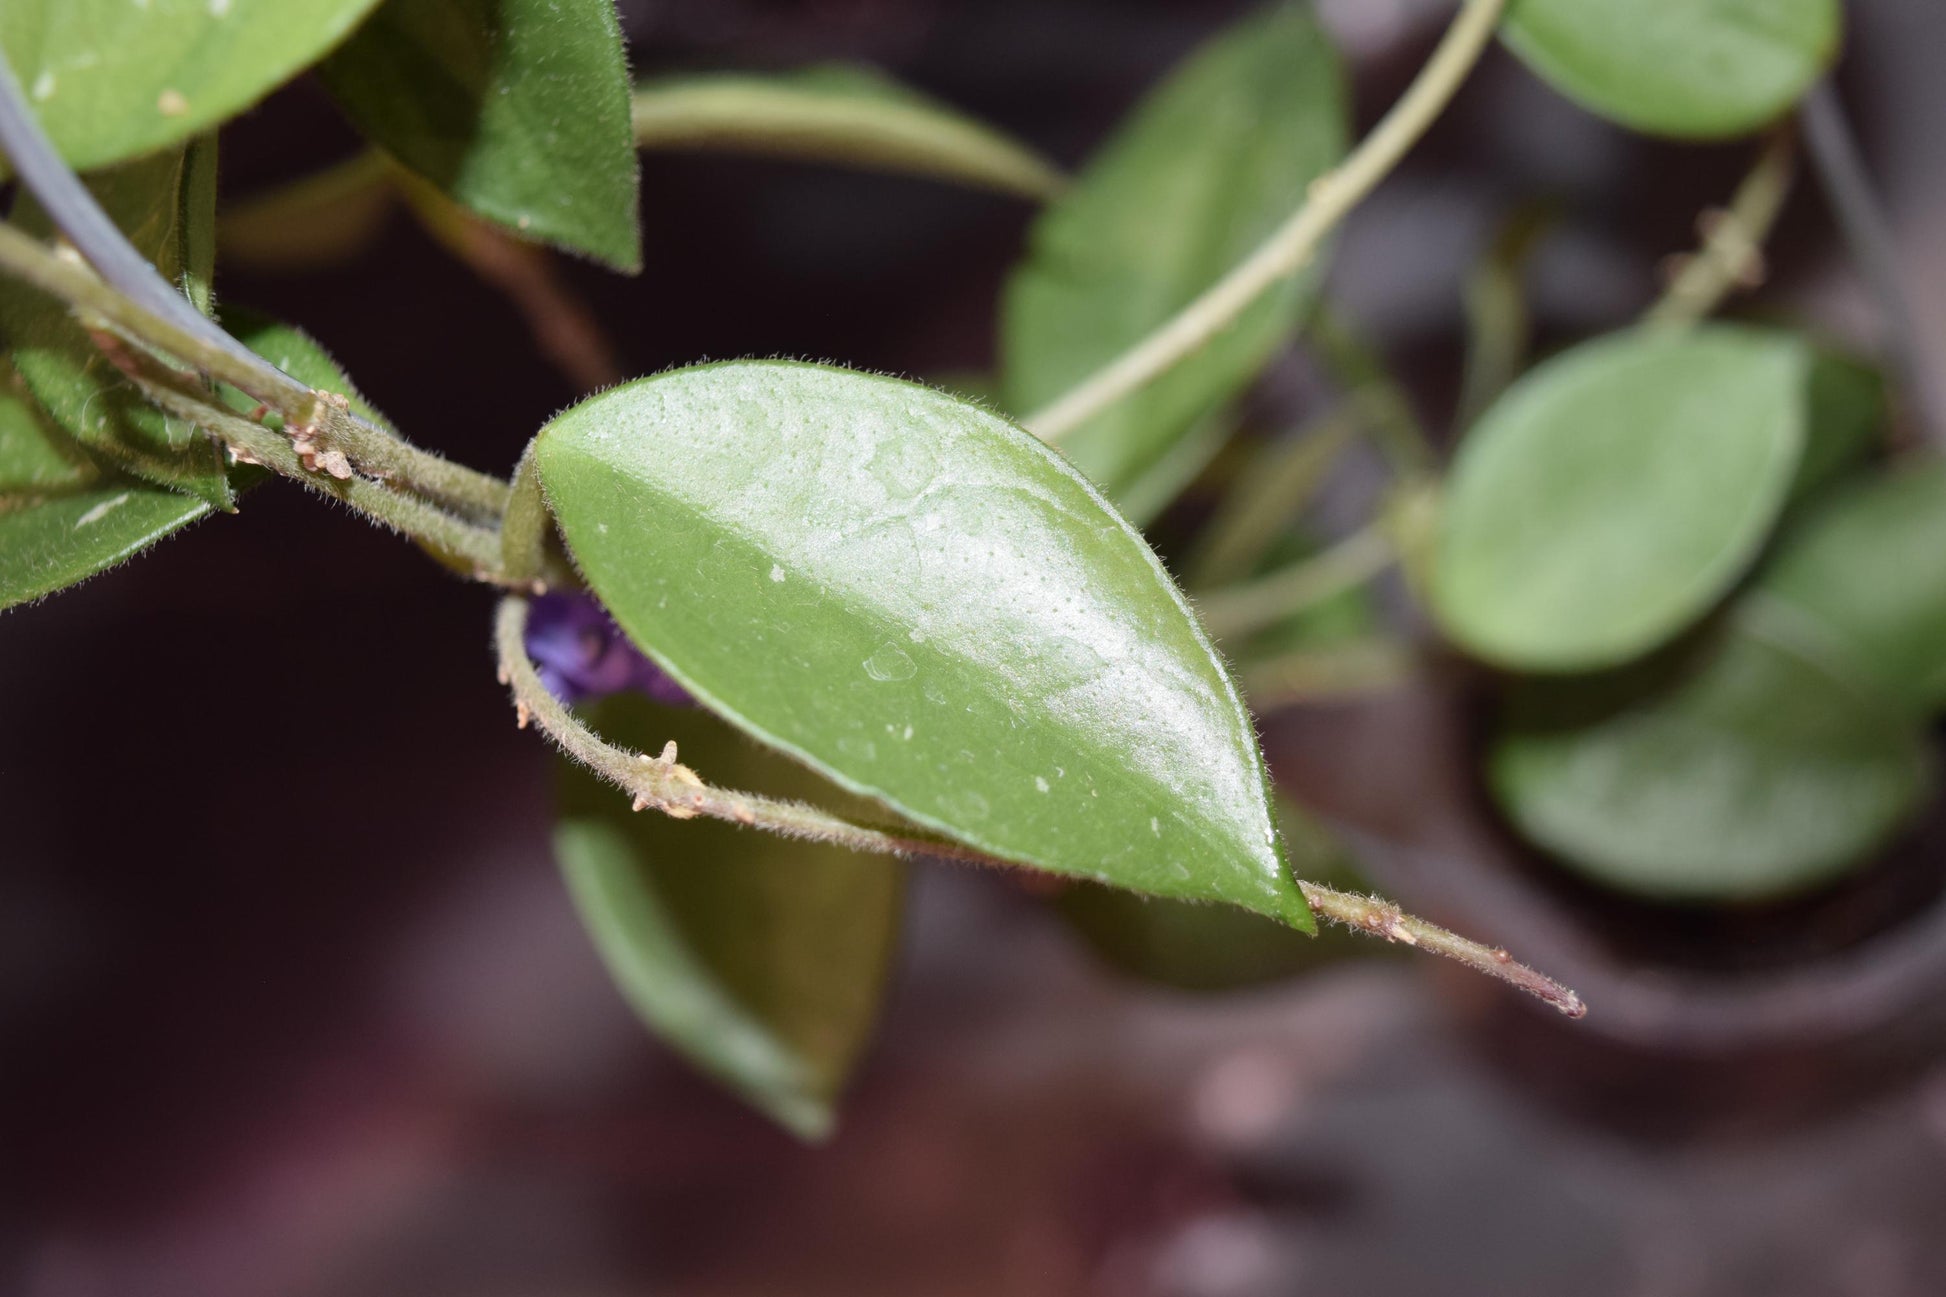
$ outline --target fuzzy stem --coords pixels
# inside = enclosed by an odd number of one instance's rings
[[[1491,38],[1506,0],[1464,0],[1464,5],[1430,60],[1394,107],[1341,166],[1313,181],[1303,205],[1253,253],[1166,323],[1050,405],[1026,418],[1025,425],[1047,441],[1056,441],[1127,396],[1146,386],[1216,336],[1273,285],[1303,269],[1329,232],[1386,176],[1443,110]]]
[[[148,401],[167,412],[194,424],[225,445],[238,461],[258,464],[338,501],[376,523],[415,539],[442,559],[471,569],[477,579],[503,585],[500,536],[495,530],[468,523],[419,498],[363,477],[339,478],[308,468],[288,440],[251,420],[209,404],[212,399],[187,376],[176,374],[145,358],[123,356],[119,362],[125,374]]]
[[[1382,899],[1337,891],[1307,882],[1299,882],[1307,901],[1317,913],[1350,929],[1438,954],[1505,982],[1544,1001],[1568,1017],[1579,1018],[1586,1015],[1587,1006],[1574,991],[1514,959],[1505,948],[1488,947],[1402,911],[1395,905]]]
[[[1765,262],[1762,249],[1789,193],[1794,173],[1796,145],[1793,131],[1786,129],[1775,132],[1735,192],[1727,209],[1708,209],[1697,222],[1704,241],[1696,253],[1681,260],[1680,269],[1662,296],[1642,318],[1645,325],[1683,328],[1709,316],[1734,289],[1753,287],[1765,276]]]
[[[858,825],[812,806],[712,787],[679,761],[673,742],[657,756],[626,751],[608,744],[575,717],[542,683],[524,646],[529,602],[517,594],[503,599],[496,614],[495,637],[500,679],[511,690],[519,726],[534,724],[565,753],[633,797],[635,810],[654,809],[680,819],[703,816],[794,837],[872,853],[930,857],[1010,868],[1021,866],[953,842]],[[1456,960],[1535,995],[1573,1018],[1586,1011],[1576,994],[1510,958],[1507,952],[1465,939],[1376,898],[1362,897],[1299,881],[1307,902],[1320,914],[1360,932],[1419,947]]]
[[[104,282],[72,255],[62,255],[10,226],[0,225],[0,269],[59,299],[92,322],[99,321],[129,341],[164,354],[206,376],[228,384],[264,403],[283,418],[287,429],[312,429],[320,446],[342,451],[350,465],[371,477],[389,479],[426,498],[452,506],[480,521],[498,518],[505,505],[508,484],[409,445],[339,407],[320,394],[271,367],[281,380],[274,391],[263,382],[257,367],[239,362],[233,353],[147,309]]]
[[[1937,445],[1946,444],[1946,394],[1926,358],[1926,351],[1905,286],[1897,247],[1836,94],[1828,81],[1812,89],[1801,102],[1800,113],[1809,158],[1841,229],[1858,272],[1879,311],[1892,363],[1917,413],[1925,436]]]
[[[861,851],[905,856],[922,855],[992,864],[1006,863],[950,842],[858,825],[812,806],[706,785],[688,767],[678,764],[672,743],[658,756],[625,751],[608,744],[575,717],[542,683],[524,646],[529,600],[514,594],[502,600],[497,613],[495,637],[500,679],[511,690],[519,725],[533,723],[565,753],[635,798],[636,809],[654,809],[678,818],[707,817]]]

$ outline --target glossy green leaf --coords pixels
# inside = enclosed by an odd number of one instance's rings
[[[373,8],[376,0],[7,0],[0,4],[0,43],[50,139],[74,168],[87,170],[145,155],[188,140],[238,114],[328,52]]]
[[[1774,559],[1757,584],[1758,591],[1808,619],[1849,660],[1857,662],[1890,697],[1919,713],[1946,705],[1946,464],[1928,461],[1910,469],[1875,473],[1838,489],[1786,535]]]
[[[1279,5],[1236,24],[1202,47],[1145,100],[1069,189],[1045,211],[1032,231],[1029,254],[1006,285],[1001,336],[1005,407],[1023,416],[1049,403],[1162,324],[1256,248],[1303,201],[1308,185],[1340,159],[1345,147],[1347,109],[1341,65],[1307,6]],[[1240,393],[1298,325],[1316,290],[1316,267],[1272,290],[1200,350],[1162,378],[1066,435],[1060,446],[1081,471],[1117,500],[1219,407]]]
[[[389,0],[320,70],[327,86],[357,127],[403,164],[468,208],[526,238],[575,249],[631,273],[641,265],[635,149],[630,132],[629,83],[613,0]]]
[[[1864,859],[1903,823],[1929,789],[1931,767],[1922,733],[1836,658],[1760,603],[1743,608],[1721,632],[1689,653],[1603,677],[1525,681],[1515,687],[1489,757],[1490,780],[1499,801],[1521,832],[1578,870],[1615,888],[1665,899],[1696,901],[1750,900],[1783,894],[1827,881]]]
[[[1538,74],[1561,93],[1600,115],[1640,131],[1682,137],[1724,137],[1750,132],[1781,116],[1835,59],[1842,29],[1839,0],[1510,0],[1503,29],[1507,43]]]
[[[735,73],[663,78],[641,84],[634,93],[632,115],[636,145],[650,149],[707,149],[820,160],[893,173],[926,175],[1037,199],[1056,192],[1063,183],[1058,169],[1024,145],[867,67],[829,64],[775,77]]]
[[[789,840],[704,819],[681,821],[656,813],[634,813],[626,797],[578,765],[561,761],[559,780],[561,815],[554,834],[555,850],[584,922],[618,987],[649,1027],[699,1067],[723,1080],[780,1123],[808,1138],[822,1138],[833,1126],[832,1105],[869,1037],[899,932],[904,866],[896,859]],[[615,697],[604,702],[589,719],[609,740],[654,752],[675,739],[682,759],[717,784],[846,809],[844,795],[795,764],[759,749],[705,713],[656,707],[641,699]]]
[[[1232,907],[1150,897],[1082,881],[1067,888],[1053,901],[1057,913],[1096,956],[1115,970],[1144,981],[1193,992],[1231,991],[1273,982],[1338,959],[1384,951],[1388,946],[1331,926],[1312,937],[1254,913]],[[1319,823],[1288,803],[1281,803],[1279,822],[1296,873],[1305,878],[1343,889],[1365,889],[1345,851]]]
[[[1491,407],[1466,435],[1451,473],[1431,575],[1433,607],[1448,635],[1470,652],[1504,666],[1543,671],[1591,670],[1623,662],[1669,639],[1713,605],[1755,557],[1788,495],[1804,441],[1806,355],[1788,335],[1715,325],[1677,334],[1631,331],[1584,344],[1532,370]]]
[[[220,449],[199,430],[152,407],[134,390],[59,301],[12,279],[0,283],[0,324],[15,367],[45,411],[71,435],[138,477],[198,496],[219,509],[231,508],[233,501]],[[185,146],[87,176],[90,190],[134,246],[200,307],[209,304],[214,250],[214,138],[202,138]],[[41,238],[52,234],[52,222],[29,195],[21,197],[13,219],[25,231]]]
[[[1153,553],[1068,464],[1024,431],[979,408],[915,384],[825,367],[784,362],[739,362],[678,370],[604,392],[554,419],[535,441],[539,474],[577,564],[630,637],[719,715],[922,825],[1001,858],[1164,895],[1231,901],[1304,926],[1310,914],[1282,862],[1252,724],[1208,642]]]
[[[110,568],[175,530],[211,512],[208,503],[123,476],[102,464],[43,415],[12,370],[0,366],[0,610],[34,600]]]

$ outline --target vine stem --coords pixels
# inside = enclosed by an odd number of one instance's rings
[[[1248,257],[1166,323],[1050,405],[1024,419],[1025,427],[1053,443],[1122,399],[1147,385],[1220,333],[1275,283],[1303,269],[1329,232],[1396,166],[1449,102],[1491,38],[1506,0],[1466,0],[1436,50],[1407,91],[1343,164],[1313,181],[1304,203]]]
[[[1749,173],[1742,179],[1727,208],[1706,209],[1697,223],[1703,240],[1697,252],[1681,260],[1680,268],[1661,297],[1642,318],[1645,325],[1682,328],[1708,317],[1734,289],[1758,286],[1765,274],[1763,247],[1790,191],[1795,170],[1796,141],[1792,130],[1781,129],[1772,134]]]
[[[128,341],[168,356],[203,375],[228,384],[264,403],[283,418],[287,429],[312,431],[320,449],[342,451],[349,466],[373,478],[392,481],[423,497],[452,507],[479,521],[497,519],[506,505],[508,483],[419,449],[351,414],[332,400],[271,367],[284,383],[273,392],[266,386],[257,367],[240,362],[232,351],[151,311],[101,279],[75,255],[58,252],[10,226],[0,224],[0,268],[66,303],[92,325],[100,323]]]
[[[1801,101],[1799,113],[1809,157],[1861,276],[1881,315],[1893,364],[1917,410],[1925,435],[1937,445],[1946,444],[1946,394],[1925,359],[1925,349],[1901,275],[1899,255],[1886,216],[1875,193],[1835,91],[1827,80],[1812,89]]]
[[[534,724],[565,753],[633,797],[635,810],[653,809],[680,819],[703,816],[799,838],[871,853],[931,857],[1016,869],[1018,864],[945,840],[857,824],[812,806],[712,786],[680,761],[673,741],[657,755],[627,751],[607,743],[575,717],[542,683],[524,645],[530,602],[517,594],[501,600],[494,625],[500,680],[511,689],[518,725]],[[1405,912],[1384,899],[1347,893],[1299,880],[1298,887],[1317,913],[1350,929],[1445,956],[1533,995],[1573,1018],[1587,1011],[1578,994],[1513,959],[1506,950],[1477,943]]]
[[[1209,633],[1219,640],[1242,636],[1262,629],[1293,614],[1312,608],[1376,575],[1392,561],[1395,552],[1387,519],[1382,517],[1358,529],[1321,552],[1260,577],[1212,591],[1198,599],[1198,610]]]

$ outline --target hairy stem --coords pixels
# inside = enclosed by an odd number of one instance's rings
[[[1795,134],[1787,129],[1774,133],[1735,192],[1727,208],[1707,210],[1697,222],[1704,241],[1698,251],[1680,261],[1680,269],[1660,298],[1645,315],[1643,323],[1654,326],[1688,326],[1709,316],[1733,290],[1758,286],[1766,273],[1762,249],[1790,191],[1795,168]]]
[[[257,423],[211,404],[211,397],[186,376],[170,373],[158,364],[123,357],[122,369],[150,403],[199,427],[225,445],[239,462],[255,463],[336,500],[378,524],[411,537],[448,562],[469,568],[478,580],[505,584],[501,571],[501,542],[497,530],[468,523],[417,497],[357,475],[341,479],[307,467],[290,441]]]
[[[709,786],[677,761],[671,745],[657,756],[626,751],[608,744],[586,726],[544,686],[525,650],[525,629],[529,611],[529,600],[516,595],[503,599],[496,615],[495,641],[501,680],[511,690],[520,726],[533,723],[565,753],[635,798],[636,809],[654,809],[678,818],[706,817],[765,829],[782,835],[881,854],[924,855],[994,864],[1004,863],[947,841],[859,825],[809,805]]]
[[[1812,89],[1801,102],[1800,113],[1809,158],[1839,224],[1858,271],[1881,316],[1892,364],[1918,414],[1925,436],[1937,444],[1946,444],[1946,395],[1927,354],[1902,278],[1901,261],[1885,214],[1873,188],[1834,89],[1828,81]]]
[[[627,751],[608,744],[575,717],[542,683],[524,646],[529,601],[515,594],[503,599],[496,614],[495,639],[500,678],[511,690],[519,725],[534,724],[564,752],[633,797],[636,810],[653,809],[677,818],[707,817],[794,837],[872,853],[931,857],[1010,868],[1020,866],[949,841],[860,825],[808,805],[713,787],[679,761],[673,742],[656,755]],[[1586,1010],[1576,993],[1511,959],[1506,951],[1476,943],[1404,912],[1390,903],[1299,881],[1308,903],[1320,914],[1360,932],[1419,947],[1454,959],[1533,994],[1570,1016],[1580,1017]]]
[[[271,400],[252,367],[238,363],[230,350],[216,345],[145,308],[102,280],[76,258],[58,253],[10,226],[0,225],[0,268],[66,303],[91,324],[98,322],[129,341],[165,355],[207,377],[232,385],[279,414],[288,431],[307,430],[321,447],[341,452],[351,467],[371,477],[387,480],[483,522],[497,519],[506,505],[507,483],[411,446],[275,369],[282,383]]]
[[[1304,895],[1315,912],[1350,929],[1438,954],[1505,982],[1544,1001],[1571,1019],[1585,1016],[1587,1007],[1576,992],[1514,959],[1506,949],[1486,946],[1399,910],[1397,906],[1383,899],[1341,892],[1310,883],[1299,882]]]
[[[1342,165],[1313,182],[1304,204],[1251,255],[1158,329],[1050,405],[1026,418],[1025,425],[1047,441],[1056,441],[1128,395],[1143,388],[1217,335],[1273,285],[1303,269],[1329,232],[1386,176],[1443,110],[1491,38],[1506,0],[1465,0],[1462,9],[1426,66],[1394,107]]]

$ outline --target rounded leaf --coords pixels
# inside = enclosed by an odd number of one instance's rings
[[[1788,620],[1744,608],[1720,637],[1683,662],[1646,664],[1607,678],[1527,681],[1515,686],[1488,759],[1492,787],[1500,803],[1523,834],[1581,872],[1621,890],[1674,901],[1732,901],[1769,897],[1824,882],[1862,860],[1900,825],[1928,789],[1929,764],[1922,736],[1910,722],[1794,633]]]
[[[1911,469],[1875,474],[1839,489],[1787,536],[1757,588],[1808,619],[1847,658],[1857,663],[1888,696],[1919,713],[1946,702],[1946,464],[1932,461]]]
[[[1693,138],[1736,136],[1756,129],[1783,114],[1835,58],[1842,28],[1839,0],[1512,0],[1502,29],[1507,43],[1539,75],[1562,94],[1602,116],[1643,132]]]
[[[1447,633],[1466,650],[1506,667],[1547,671],[1589,670],[1621,663],[1664,642],[1710,607],[1753,559],[1788,496],[1804,439],[1804,349],[1787,335],[1719,326],[1677,334],[1630,332],[1584,344],[1534,369],[1495,403],[1467,435],[1455,462],[1440,526],[1432,580],[1433,607]]]
[[[538,472],[574,559],[628,635],[699,700],[748,732],[919,823],[998,857],[1159,894],[1231,901],[1303,925],[1310,919],[1278,847],[1254,728],[1221,664],[1154,554],[1061,457],[994,414],[914,383],[791,362],[735,362],[680,370],[612,389],[558,416],[536,439]]]
[[[902,916],[904,862],[798,842],[705,819],[682,820],[631,811],[628,799],[585,768],[561,758],[557,779],[561,807],[553,847],[579,911],[617,987],[649,1027],[685,1056],[803,1138],[823,1138],[834,1125],[833,1105],[868,1041],[882,999]],[[811,773],[757,747],[703,712],[651,705],[646,699],[613,696],[597,706],[589,720],[610,740],[653,750],[674,739],[684,760],[723,784],[779,797],[812,797],[829,804],[834,790]]]

